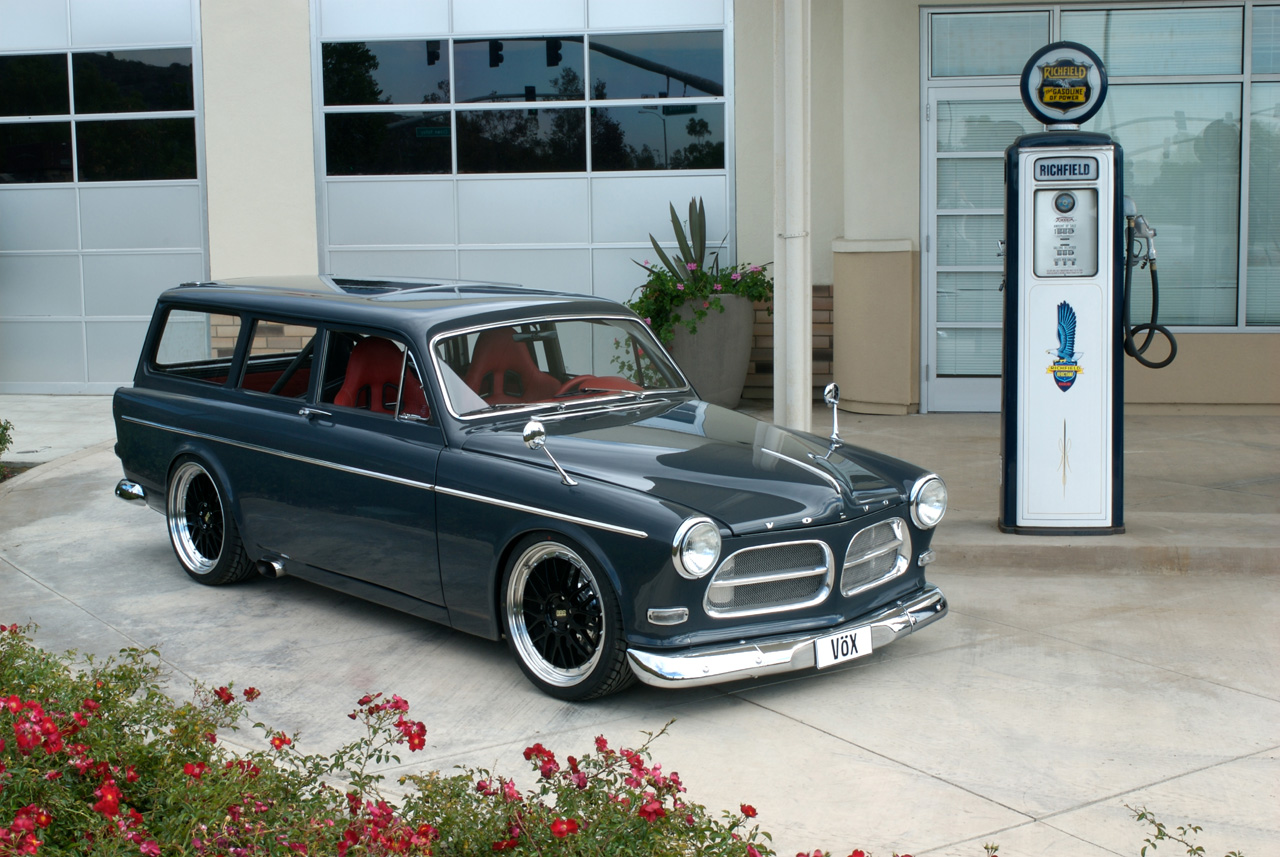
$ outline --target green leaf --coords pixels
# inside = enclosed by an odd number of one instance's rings
[[[680,249],[683,263],[687,264],[690,262],[700,262],[700,259],[694,259],[685,229],[680,221],[673,204],[669,204],[670,214],[677,243]]]

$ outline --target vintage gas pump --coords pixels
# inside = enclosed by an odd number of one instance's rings
[[[1007,533],[1108,534],[1123,532],[1123,421],[1124,289],[1127,271],[1122,150],[1108,135],[1080,131],[1078,127],[1100,109],[1108,86],[1103,62],[1089,49],[1076,43],[1060,42],[1042,48],[1028,61],[1021,78],[1022,98],[1030,113],[1052,130],[1020,136],[1005,152],[1006,216],[1002,412],[1002,483],[998,527]]]

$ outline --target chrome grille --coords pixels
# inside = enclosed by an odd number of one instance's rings
[[[905,572],[909,566],[911,553],[911,540],[908,527],[902,518],[893,518],[865,528],[857,533],[852,540],[847,551],[842,572],[840,590],[842,595],[849,596],[864,591]]]
[[[743,616],[802,608],[820,602],[829,593],[833,576],[833,561],[829,548],[821,541],[805,541],[749,548],[736,552],[722,563],[711,578],[704,600],[704,608],[711,617]]]

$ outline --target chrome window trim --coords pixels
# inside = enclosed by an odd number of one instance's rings
[[[454,410],[441,368],[436,346],[441,339],[467,335],[501,327],[512,327],[518,325],[565,321],[620,320],[638,323],[643,329],[645,325],[634,316],[618,313],[602,314],[580,314],[546,315],[495,322],[440,332],[431,338],[428,344],[428,355],[447,411],[455,419],[466,422],[489,418],[497,414],[517,414],[541,408],[556,407],[549,402],[532,403],[524,407],[516,408],[491,409],[463,416]],[[651,336],[652,341],[675,369],[684,382],[684,386],[649,390],[644,391],[645,395],[686,391],[692,388],[676,362],[656,338]],[[621,397],[603,396],[593,400],[599,402]]]
[[[642,539],[648,538],[647,532],[504,500],[374,471],[339,464],[206,433],[183,429],[124,415],[123,420],[134,424],[270,455],[298,462],[441,494],[541,516],[556,520]]]
[[[816,605],[830,596],[835,573],[834,555],[829,544],[819,539],[777,542],[741,548],[722,560],[711,575],[703,597],[703,610],[709,617],[717,619],[734,619],[794,611]],[[816,594],[807,600],[780,606],[734,611],[727,611],[714,607],[710,602],[709,593],[716,584],[715,577],[728,562],[745,553],[811,544],[817,545],[822,549],[826,570],[822,586]],[[821,569],[809,572],[785,572],[744,582],[738,585],[750,585],[756,583],[818,576]]]
[[[841,583],[840,592],[843,597],[852,597],[879,586],[904,574],[910,568],[912,547],[909,528],[904,518],[896,516],[861,528],[850,540],[841,569]],[[887,523],[893,526],[899,541],[892,549],[898,556],[898,560],[890,571],[873,580],[863,583],[847,591],[843,587],[844,574],[850,566],[849,553],[858,537],[864,532]],[[883,548],[872,552],[859,555],[854,565],[885,555],[890,551]]]

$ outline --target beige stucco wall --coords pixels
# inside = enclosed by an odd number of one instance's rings
[[[318,271],[317,205],[313,139],[309,3],[305,0],[218,0],[201,3],[205,140],[211,273],[215,278],[282,273],[314,273]]]
[[[774,253],[774,176],[773,3],[760,0],[736,0],[734,5],[735,183],[738,254],[741,261],[771,261]],[[811,238],[813,283],[826,285],[833,282],[832,242],[840,236],[845,203],[842,192],[846,148],[843,141],[844,80],[840,72],[844,48],[842,40],[844,9],[840,0],[814,0],[811,7]]]

